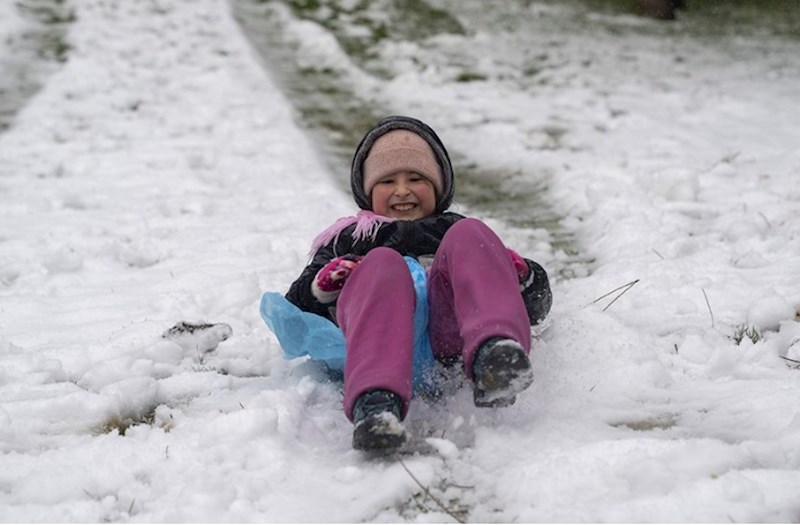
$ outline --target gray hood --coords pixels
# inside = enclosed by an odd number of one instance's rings
[[[400,116],[390,116],[377,123],[364,137],[356,149],[351,166],[351,188],[355,202],[361,209],[372,210],[371,199],[363,191],[363,164],[372,146],[378,138],[390,131],[401,129],[412,131],[422,137],[431,147],[442,170],[444,191],[437,198],[435,213],[440,213],[446,211],[452,203],[454,192],[454,181],[452,165],[446,149],[441,141],[432,128],[421,121],[410,117]]]

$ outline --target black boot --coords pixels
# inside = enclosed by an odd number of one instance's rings
[[[353,448],[365,451],[390,451],[399,447],[405,442],[406,436],[405,430],[401,422],[401,416],[403,401],[397,394],[386,390],[372,390],[363,394],[357,399],[353,411],[353,419],[355,426],[353,437]]]
[[[474,376],[474,402],[476,407],[501,407],[513,405],[516,400],[516,395],[530,386],[533,381],[533,374],[530,361],[520,344],[510,339],[492,338],[480,346],[477,352],[473,366]]]

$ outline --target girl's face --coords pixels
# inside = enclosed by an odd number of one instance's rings
[[[414,172],[395,172],[380,179],[373,188],[371,196],[373,211],[377,214],[401,220],[414,220],[423,218],[433,214],[436,206],[436,198],[433,184],[426,178]]]

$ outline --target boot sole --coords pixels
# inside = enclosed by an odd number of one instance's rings
[[[354,449],[364,451],[392,451],[402,446],[406,440],[406,436],[405,429],[395,415],[387,412],[368,416],[355,427],[353,437],[353,441],[352,445]]]
[[[501,342],[496,345],[483,363],[483,373],[474,390],[474,403],[476,407],[506,407],[514,404],[516,400],[516,395],[528,388],[533,382],[533,373],[529,358],[518,344],[511,342],[505,344]]]

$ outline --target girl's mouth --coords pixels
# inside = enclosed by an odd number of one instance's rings
[[[413,203],[400,203],[392,205],[392,209],[399,212],[404,212],[409,211],[416,207],[417,205]]]

